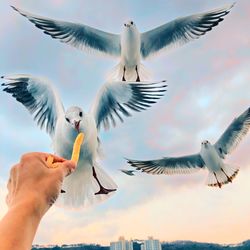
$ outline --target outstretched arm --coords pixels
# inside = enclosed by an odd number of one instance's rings
[[[41,153],[30,153],[23,156],[18,164],[12,167],[7,187],[8,187],[8,193],[6,200],[9,208],[7,213],[0,222],[0,250],[26,250],[31,249],[32,242],[41,219],[43,216],[58,197],[64,177],[70,174],[75,168],[75,163],[56,156],[53,156],[55,162],[62,164],[57,168],[52,169],[47,166],[46,161],[49,154]]]

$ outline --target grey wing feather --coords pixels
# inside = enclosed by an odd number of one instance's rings
[[[214,145],[219,155],[223,158],[225,158],[225,154],[226,155],[233,151],[232,150],[236,148],[236,147],[247,133],[249,131],[250,125],[250,108],[249,108],[244,112],[237,118],[235,118],[226,130],[219,139]]]
[[[120,171],[127,175],[132,176],[136,175],[134,174],[135,170],[132,170],[120,169]]]
[[[54,135],[55,128],[58,116],[62,113],[64,113],[64,109],[58,96],[54,89],[48,83],[43,80],[26,75],[12,75],[10,76],[4,76],[2,77],[5,82],[1,85],[5,87],[3,90],[4,91],[11,94],[16,100],[24,105],[29,111],[32,115],[37,124],[41,129],[45,128],[48,133],[52,136]]]
[[[12,6],[12,8],[27,18],[39,28],[43,30],[45,34],[49,35],[53,38],[58,39],[61,41],[79,49],[89,48],[94,49],[113,56],[120,56],[120,36],[99,30],[83,24],[79,24],[68,22],[55,20],[47,18],[34,15],[16,8]]]
[[[150,174],[158,175],[163,174],[169,175],[174,174],[182,174],[191,173],[196,171],[205,167],[205,163],[204,162],[199,154],[193,154],[195,155],[191,155],[180,157],[165,157],[161,159],[157,160],[150,160],[146,161],[136,160],[127,159],[128,163],[133,167],[134,167],[138,170],[140,170],[143,172]]]
[[[123,122],[123,116],[131,116],[130,111],[134,111],[139,112],[148,108],[155,103],[163,96],[166,89],[167,85],[161,83],[166,81],[156,82],[143,83],[133,82],[125,82],[111,82],[107,83],[102,87],[97,96],[94,104],[91,111],[95,119],[98,130],[102,124],[105,129],[109,129],[111,124],[115,127],[117,119]]]
[[[217,25],[223,20],[224,16],[228,14],[233,6],[232,5],[222,8],[208,12],[203,13],[180,18],[174,20],[170,22],[149,31],[145,32],[141,34],[141,54],[143,58],[145,58],[159,51],[164,48],[174,46],[181,45],[198,38],[203,35]]]

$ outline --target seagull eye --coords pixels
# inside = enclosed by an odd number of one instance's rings
[[[69,117],[68,119],[67,117],[65,118],[68,123],[70,123]]]
[[[131,25],[133,25],[133,21],[131,21]]]
[[[81,112],[80,111],[79,116],[82,117],[83,113]]]

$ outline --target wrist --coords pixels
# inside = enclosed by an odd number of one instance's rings
[[[1,221],[0,226],[0,249],[11,249],[16,250],[23,249],[31,249],[32,242],[34,238],[35,233],[44,213],[41,209],[42,208],[41,201],[37,199],[36,195],[25,192],[25,198],[20,195],[15,195],[12,200],[8,211]]]
[[[43,198],[34,192],[30,192],[30,193],[23,195],[17,195],[9,207],[10,210],[17,210],[20,212],[26,213],[40,220],[47,210],[48,208],[48,206]]]

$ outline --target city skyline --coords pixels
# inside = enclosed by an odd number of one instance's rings
[[[94,242],[89,244],[83,243],[72,244],[64,245],[66,244],[58,245],[33,245],[33,249],[50,249],[57,246],[58,247],[76,247],[77,249],[80,247],[84,247],[86,250],[86,246],[95,247],[100,249],[105,250],[108,248],[111,250],[113,249],[111,244],[113,243],[117,243],[120,241],[124,241],[131,242],[132,244],[132,250],[138,250],[142,248],[139,247],[142,246],[144,241],[150,240],[154,240],[159,241],[160,245],[165,249],[169,249],[169,246],[176,246],[181,247],[186,250],[185,246],[189,247],[189,249],[192,249],[192,244],[197,249],[199,248],[196,247],[201,247],[198,249],[204,249],[202,248],[206,247],[211,250],[210,246],[217,247],[216,249],[218,249],[222,250],[223,246],[226,250],[231,248],[237,250],[238,248],[241,249],[249,249],[247,248],[250,244],[250,240],[245,240],[245,241],[234,244],[218,244],[206,242],[184,241],[180,240],[171,242],[165,241],[160,242],[160,241],[149,235],[147,240],[143,239],[133,239],[127,240],[122,236],[118,237],[118,242],[110,242],[110,246],[105,246],[98,244],[94,243]],[[135,244],[135,249],[133,247]],[[93,248],[90,249],[93,250]]]

